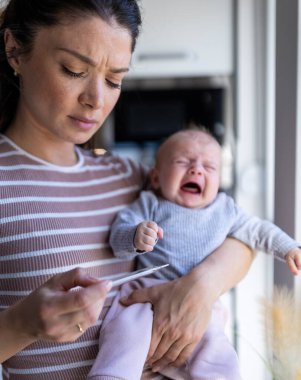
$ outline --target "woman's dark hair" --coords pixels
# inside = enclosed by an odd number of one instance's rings
[[[19,97],[19,79],[14,74],[12,69],[7,60],[7,56],[12,55],[16,52],[5,52],[4,35],[5,29],[9,29],[18,43],[20,47],[18,54],[29,54],[32,49],[36,32],[42,27],[49,27],[57,25],[66,20],[86,16],[97,16],[109,24],[113,19],[122,27],[130,32],[132,39],[132,52],[134,50],[141,23],[141,17],[139,8],[136,0],[10,0],[3,12],[0,19],[0,125],[0,131],[4,131],[9,125],[14,117]]]

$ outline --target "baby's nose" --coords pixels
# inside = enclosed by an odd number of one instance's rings
[[[202,175],[203,173],[202,167],[199,165],[194,165],[189,169],[189,173],[192,175]]]

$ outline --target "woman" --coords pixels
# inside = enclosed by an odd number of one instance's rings
[[[0,215],[1,219],[0,254],[0,358],[3,365],[4,379],[84,379],[96,357],[99,329],[110,302],[110,296],[102,309],[110,284],[97,278],[111,279],[119,273],[132,270],[131,262],[114,259],[108,246],[108,231],[117,211],[132,201],[143,186],[145,175],[143,169],[128,161],[107,155],[99,158],[77,146],[88,142],[100,127],[118,100],[123,79],[129,67],[140,24],[140,13],[135,0],[10,0],[2,16],[1,33],[0,129],[2,133],[0,137]],[[155,370],[169,363],[180,365],[190,353],[204,330],[209,319],[212,305],[219,295],[231,287],[246,273],[251,261],[250,251],[238,243],[230,240],[201,267],[196,268],[188,275],[170,284],[135,293],[126,302],[153,302],[155,314],[153,338],[148,361]],[[216,278],[223,279],[216,284]]]

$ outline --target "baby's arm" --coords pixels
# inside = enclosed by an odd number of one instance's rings
[[[301,249],[299,248],[296,248],[292,249],[286,254],[285,259],[288,266],[292,274],[297,275],[299,274],[299,270],[301,270]]]
[[[162,228],[158,226],[155,222],[151,221],[145,221],[140,223],[137,227],[134,238],[134,244],[135,248],[141,252],[148,252],[152,251],[156,243],[158,238],[163,238],[163,232]]]
[[[139,198],[130,205],[122,209],[117,216],[111,227],[110,236],[110,244],[116,257],[121,258],[135,258],[140,253],[138,246],[135,250],[134,241],[137,228],[143,221],[154,220],[157,206],[157,199],[154,194],[148,191],[144,191],[140,193]]]
[[[248,215],[232,201],[234,206],[236,217],[229,235],[243,242],[252,248],[258,250],[271,254],[276,258],[286,262],[292,274],[297,275],[301,269],[301,249],[299,248],[301,244],[297,242],[272,222],[253,216]]]

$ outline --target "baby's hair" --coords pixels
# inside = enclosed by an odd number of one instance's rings
[[[216,137],[212,132],[212,131],[205,126],[200,124],[193,123],[189,123],[185,129],[182,130],[185,131],[191,131],[189,130],[202,132],[204,133],[211,137],[221,145],[217,138]]]

